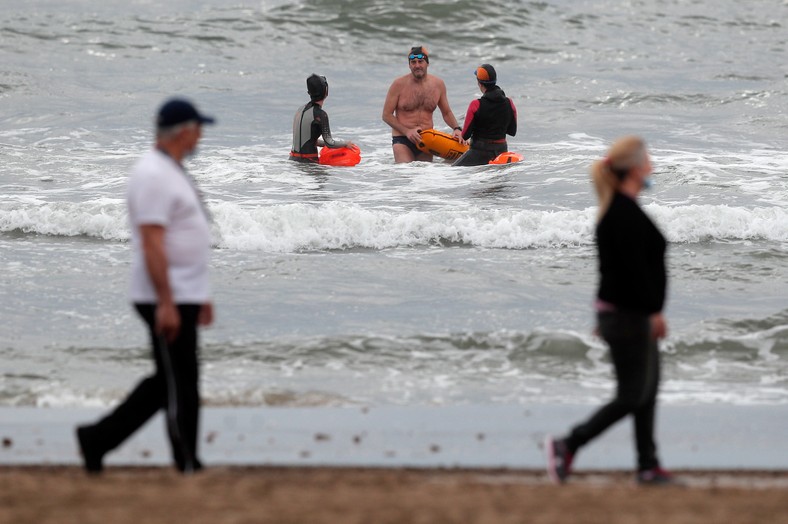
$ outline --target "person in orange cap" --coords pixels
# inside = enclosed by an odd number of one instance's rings
[[[485,165],[502,153],[508,151],[506,135],[514,136],[517,131],[517,109],[512,101],[497,84],[497,75],[493,66],[489,64],[481,64],[475,72],[479,89],[482,93],[482,97],[471,102],[467,111],[461,136],[466,140],[470,139],[470,149],[454,162],[453,166],[466,166]]]

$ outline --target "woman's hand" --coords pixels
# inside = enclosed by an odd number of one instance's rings
[[[667,323],[662,313],[654,313],[650,318],[652,337],[658,340],[667,337]]]

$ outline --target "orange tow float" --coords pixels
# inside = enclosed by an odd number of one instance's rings
[[[343,167],[356,166],[361,160],[361,155],[359,147],[355,145],[354,146],[335,148],[323,147],[320,152],[319,157],[319,164],[331,166]]]
[[[420,130],[421,140],[416,146],[420,151],[449,160],[455,160],[464,154],[470,147],[465,144],[460,144],[458,140],[451,135],[434,129]]]
[[[489,162],[489,164],[494,165],[500,165],[513,163],[522,161],[524,158],[522,154],[511,152],[506,152],[500,154],[494,159]]]

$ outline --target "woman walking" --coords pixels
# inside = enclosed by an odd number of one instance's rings
[[[661,468],[654,438],[654,425],[659,376],[658,340],[666,337],[667,325],[662,312],[666,296],[667,277],[665,263],[666,242],[659,230],[642,210],[636,200],[643,188],[648,186],[652,168],[644,142],[639,137],[626,137],[614,142],[607,157],[595,163],[592,169],[592,176],[600,207],[596,232],[600,277],[596,306],[599,333],[609,346],[617,382],[616,397],[597,411],[586,421],[574,427],[565,438],[555,439],[548,435],[545,444],[548,462],[548,473],[555,482],[562,483],[570,476],[572,460],[579,449],[627,415],[633,415],[638,463],[637,481],[646,484],[663,484],[672,482],[671,474]]]

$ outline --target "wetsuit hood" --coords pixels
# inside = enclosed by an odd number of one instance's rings
[[[315,74],[310,75],[306,80],[308,95],[309,93],[311,101],[320,101],[327,97],[328,85],[326,77]]]
[[[482,98],[489,100],[490,102],[499,103],[506,101],[507,99],[503,90],[499,86],[495,85],[488,88],[482,96]]]

